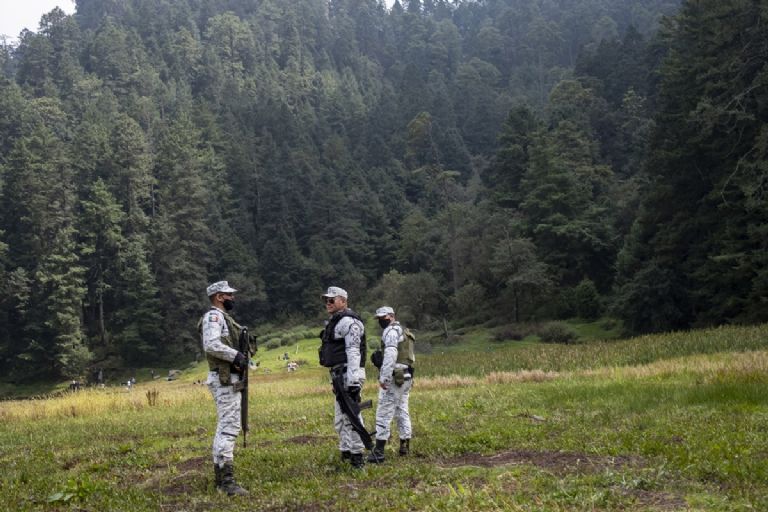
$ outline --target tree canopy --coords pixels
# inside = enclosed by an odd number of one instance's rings
[[[239,289],[238,316],[245,324],[320,319],[319,294],[330,283],[348,288],[353,302],[368,308],[386,300],[401,310],[401,318],[417,328],[486,321],[506,323],[574,316],[593,318],[605,311],[622,318],[629,332],[643,332],[768,319],[767,185],[768,117],[766,11],[755,1],[593,0],[404,1],[388,9],[381,0],[78,0],[74,16],[55,9],[41,18],[38,32],[26,31],[0,52],[0,369],[12,379],[82,375],[89,367],[131,365],[193,357],[200,347],[195,322],[206,306],[205,284],[227,278]]]

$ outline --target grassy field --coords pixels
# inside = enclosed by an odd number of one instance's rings
[[[724,328],[564,346],[516,342],[483,342],[486,333],[467,333],[472,351],[435,347],[430,355],[418,355],[418,374],[410,405],[414,423],[413,456],[401,458],[389,447],[387,464],[355,472],[340,463],[332,423],[332,397],[325,372],[315,364],[317,341],[307,340],[259,353],[260,369],[252,375],[249,445],[236,451],[236,468],[240,482],[252,492],[248,498],[228,498],[213,491],[209,451],[216,413],[206,387],[197,383],[206,373],[202,366],[187,370],[178,381],[141,381],[132,391],[122,388],[90,389],[49,399],[0,402],[0,493],[4,510],[141,511],[277,510],[461,510],[565,511],[672,510],[733,511],[768,509],[768,326]],[[304,363],[296,373],[286,373],[282,353]],[[376,399],[372,373],[363,397]],[[147,391],[158,391],[157,405],[148,405]],[[367,425],[373,425],[373,412],[365,411]]]

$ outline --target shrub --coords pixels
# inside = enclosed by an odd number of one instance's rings
[[[275,349],[279,347],[280,345],[279,341],[274,339],[267,341],[266,346],[267,351],[268,350]]]
[[[433,350],[433,346],[430,342],[424,341],[419,341],[414,344],[414,352],[418,354],[431,354]]]
[[[568,344],[576,341],[578,337],[575,331],[568,325],[562,322],[549,322],[539,327],[538,334],[542,342],[549,343],[559,343]]]
[[[421,343],[429,343],[434,346],[456,344],[461,338],[455,334],[451,334],[447,337],[443,335],[439,335],[429,336],[429,338],[425,340],[424,338],[418,340],[417,345]]]
[[[602,311],[602,306],[600,296],[594,283],[588,279],[584,279],[575,287],[572,293],[573,308],[578,316],[585,319],[593,320],[599,317]]]
[[[450,334],[444,341],[443,343],[446,345],[456,345],[462,342],[462,337],[458,335],[454,334]]]
[[[470,281],[459,289],[449,301],[449,307],[452,318],[464,318],[474,313],[471,309],[466,307],[467,304],[481,304],[485,302],[485,289],[480,285],[474,281]]]
[[[527,328],[521,325],[512,325],[501,329],[494,334],[492,341],[499,342],[510,340],[520,341],[530,334],[530,328]]]

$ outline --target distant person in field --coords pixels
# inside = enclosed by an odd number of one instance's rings
[[[212,308],[204,314],[199,324],[204,352],[208,362],[209,370],[207,384],[216,404],[218,421],[212,448],[216,488],[230,496],[249,494],[234,479],[233,457],[237,437],[241,430],[241,398],[242,384],[237,373],[242,371],[248,363],[248,354],[241,353],[236,348],[241,328],[228,313],[233,309],[235,289],[229,286],[228,281],[218,281],[207,287],[207,292]]]
[[[409,397],[413,382],[415,356],[413,338],[409,331],[405,330],[396,319],[394,309],[388,306],[382,306],[376,310],[375,315],[383,331],[381,344],[383,355],[372,358],[375,366],[380,366],[378,403],[376,414],[376,446],[367,459],[369,463],[382,463],[385,459],[384,450],[391,433],[390,427],[393,417],[396,421],[400,441],[399,455],[404,456],[409,454],[412,434],[409,406]]]
[[[320,363],[329,368],[331,372],[343,372],[345,389],[355,402],[360,402],[362,387],[365,380],[365,339],[363,322],[357,314],[348,307],[348,293],[343,289],[332,285],[322,296],[329,318],[321,335]],[[339,446],[342,460],[348,460],[353,467],[358,469],[364,467],[363,453],[365,446],[358,433],[353,429],[349,419],[336,400],[334,415],[334,426],[339,438]],[[358,419],[362,423],[362,414]]]

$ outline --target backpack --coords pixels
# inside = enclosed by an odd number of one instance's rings
[[[396,362],[412,366],[415,362],[414,346],[416,339],[414,334],[409,329],[404,327],[403,330],[403,339],[398,346],[398,354]],[[383,362],[383,348],[379,348],[371,354],[371,362],[377,369],[381,369]]]

